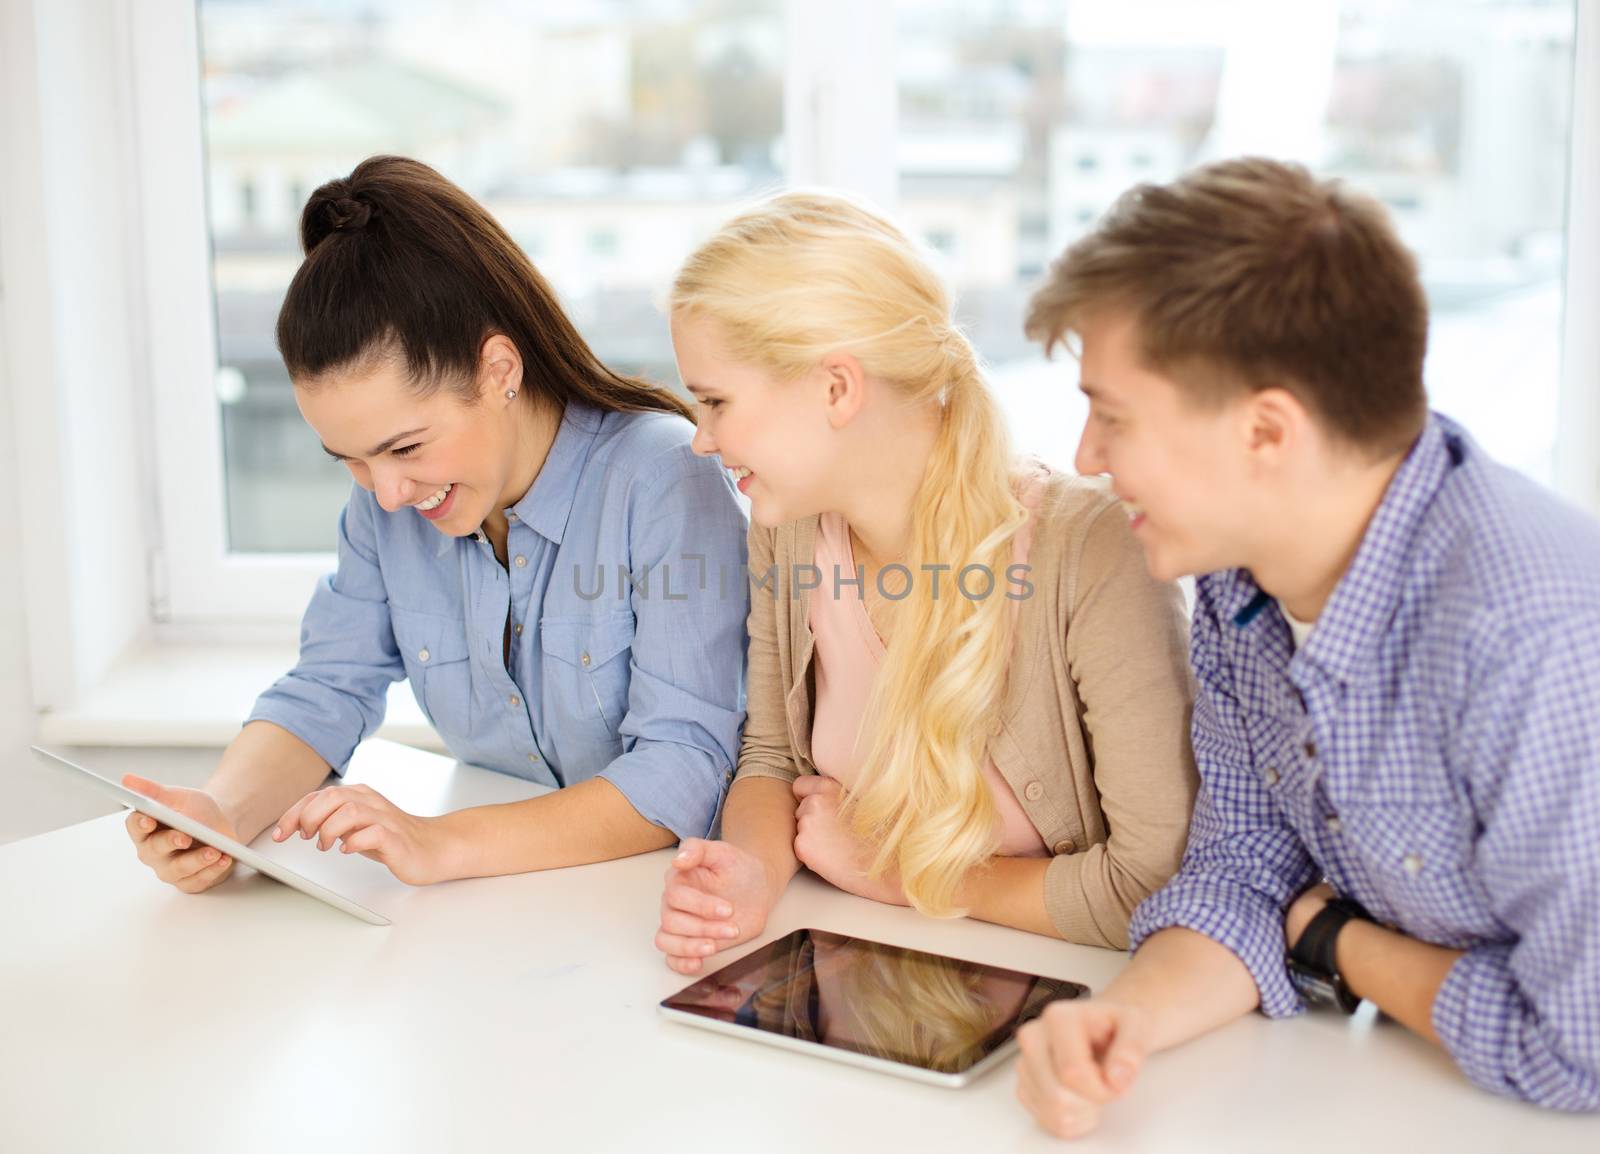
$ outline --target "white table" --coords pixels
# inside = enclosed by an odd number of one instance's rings
[[[392,927],[375,929],[259,876],[238,876],[207,896],[187,897],[160,885],[137,864],[117,816],[0,847],[0,1152],[68,1151],[468,1151],[958,1151],[1061,1150],[1015,1104],[1013,1065],[965,1090],[941,1090],[661,1021],[654,1004],[683,984],[651,948],[666,852],[578,869],[409,889],[363,858],[317,854],[309,843],[257,844],[393,917]],[[1149,1064],[1133,1097],[1112,1108],[1101,1131],[1077,1149],[1125,1151],[1412,1151],[1600,1151],[1600,1119],[1543,1112],[1472,1089],[1441,1053],[1389,1023],[1321,1014],[1279,1024],[1254,1016]],[[1125,963],[1123,956],[969,921],[942,922],[852,898],[803,875],[777,907],[768,938],[809,925],[1102,985]],[[403,747],[371,741],[358,754],[351,772],[418,813],[529,796],[537,787]]]

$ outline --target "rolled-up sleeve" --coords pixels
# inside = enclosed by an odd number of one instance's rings
[[[748,622],[749,654],[748,687],[748,714],[742,740],[737,773],[738,777],[770,777],[792,783],[801,772],[790,741],[786,714],[778,630],[788,626],[788,614],[794,610],[784,578],[776,563],[775,530],[752,524],[749,535],[750,607]]]
[[[1482,655],[1489,671],[1464,720],[1477,773],[1474,792],[1487,819],[1472,854],[1496,917],[1516,935],[1516,941],[1470,948],[1453,966],[1433,1002],[1432,1023],[1443,1045],[1468,1077],[1482,1087],[1551,1107],[1572,1110],[1600,1110],[1600,836],[1600,625],[1589,612],[1521,636],[1500,652]]]
[[[683,837],[709,835],[733,774],[744,717],[745,618],[749,599],[745,583],[746,521],[724,471],[714,461],[697,457],[683,444],[636,478],[629,502],[630,570],[637,576],[648,568],[654,580],[635,583],[631,597],[635,623],[627,711],[620,727],[626,750],[598,774],[619,789],[642,817]]]
[[[1285,961],[1284,913],[1290,900],[1314,880],[1317,868],[1303,844],[1257,778],[1239,704],[1220,647],[1220,629],[1234,627],[1220,620],[1203,578],[1197,584],[1190,657],[1197,683],[1191,737],[1201,782],[1182,865],[1175,877],[1136,909],[1129,932],[1132,949],[1165,927],[1184,927],[1216,941],[1238,957],[1257,983],[1262,1011],[1272,1017],[1290,1016],[1305,1008],[1288,977]]]
[[[386,587],[378,562],[374,525],[375,505],[370,495],[357,487],[339,518],[336,571],[318,582],[302,621],[298,664],[258,698],[248,720],[274,723],[304,741],[337,771],[342,771],[359,743],[383,723],[389,684],[404,678],[405,670],[393,636]]]

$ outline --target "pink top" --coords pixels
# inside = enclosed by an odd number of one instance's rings
[[[864,743],[859,741],[865,712],[886,648],[871,622],[857,586],[842,586],[835,598],[834,565],[843,579],[852,580],[857,574],[848,524],[839,513],[825,513],[819,517],[814,562],[822,574],[822,583],[811,595],[809,622],[814,638],[815,701],[811,745],[812,758],[819,771],[850,789],[859,775]],[[1049,856],[1045,843],[991,759],[986,756],[982,769],[997,808],[1001,856]],[[1028,471],[1017,479],[1018,497],[1031,513],[1036,508],[1051,471],[1044,464],[1030,461]],[[1024,565],[1032,541],[1032,517],[1013,538],[1013,562]],[[948,571],[940,574],[940,595],[962,595],[948,585],[954,575]],[[892,593],[904,586],[903,574],[891,574],[885,583]],[[993,596],[1003,596],[1007,587],[1004,575],[998,573]]]

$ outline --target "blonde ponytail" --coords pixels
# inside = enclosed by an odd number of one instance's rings
[[[733,220],[690,257],[673,285],[672,310],[715,318],[734,356],[785,379],[798,378],[833,351],[849,350],[867,372],[912,400],[940,400],[941,426],[914,503],[907,565],[914,577],[909,595],[892,607],[892,635],[864,722],[869,738],[858,782],[847,798],[846,813],[860,834],[878,847],[874,872],[897,869],[908,900],[924,913],[953,917],[960,880],[997,850],[996,812],[983,772],[991,723],[1001,708],[1013,632],[1011,604],[1002,593],[1014,536],[1028,516],[1011,488],[1012,456],[1003,420],[968,340],[953,324],[947,291],[924,256],[907,237],[882,217],[842,196],[788,192]],[[975,565],[980,580],[963,584],[962,573]]]

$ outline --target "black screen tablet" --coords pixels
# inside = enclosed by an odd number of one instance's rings
[[[963,1085],[1004,1060],[1014,1047],[1016,1031],[1053,1000],[1086,997],[1090,991],[1082,984],[811,929],[802,928],[706,976],[661,1003],[662,1012],[680,1021],[944,1085]]]

